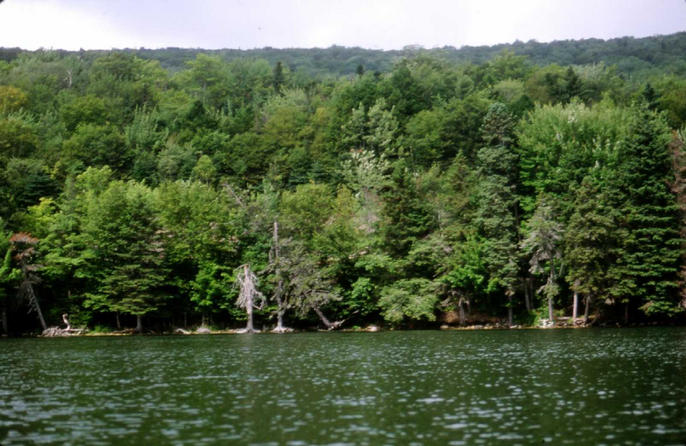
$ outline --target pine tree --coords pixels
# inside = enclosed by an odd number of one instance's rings
[[[483,138],[486,145],[478,151],[477,160],[481,181],[478,193],[476,223],[485,240],[484,259],[489,275],[489,290],[503,289],[507,298],[509,324],[512,325],[512,300],[518,280],[518,226],[517,217],[518,203],[515,191],[516,185],[518,158],[512,149],[514,120],[504,104],[496,103],[490,107],[482,127]]]
[[[663,120],[644,105],[638,107],[627,139],[620,149],[620,170],[617,176],[617,189],[624,193],[621,209],[627,231],[618,252],[619,259],[615,272],[621,302],[625,303],[625,320],[628,320],[630,308],[640,307],[645,314],[672,314],[678,310],[676,295],[678,263],[680,254],[679,221],[679,212],[675,196],[669,187],[672,176],[672,159],[668,150],[669,132]]]
[[[282,61],[278,61],[275,66],[273,70],[273,78],[272,83],[274,90],[277,94],[281,94],[283,83],[284,85],[284,73]]]
[[[559,286],[557,281],[561,268],[561,243],[563,231],[562,225],[557,221],[553,208],[546,202],[545,198],[540,198],[534,214],[528,223],[529,235],[522,243],[522,247],[530,256],[530,270],[532,274],[541,274],[547,272],[548,276],[545,283],[538,291],[545,296],[548,306],[548,316],[551,324],[554,320],[554,300],[559,293]]]
[[[435,225],[435,218],[430,212],[427,204],[421,201],[416,189],[412,175],[406,165],[405,160],[401,158],[394,163],[389,185],[386,189],[383,196],[384,202],[383,212],[384,216],[383,232],[386,249],[394,256],[399,257],[406,256],[414,242],[421,237],[426,236]]]
[[[564,78],[565,82],[565,86],[563,98],[563,102],[567,103],[571,101],[575,97],[580,97],[582,90],[582,82],[580,78],[576,73],[570,65],[567,70]]]
[[[88,215],[83,234],[84,244],[90,247],[83,255],[84,262],[89,264],[79,275],[86,276],[95,285],[93,291],[87,294],[86,305],[92,308],[137,316],[137,331],[142,331],[142,316],[157,309],[158,300],[158,291],[167,273],[162,266],[163,252],[158,224],[153,213],[150,190],[144,186],[136,183],[124,183],[116,180],[99,196],[89,203]]]
[[[589,176],[584,178],[577,192],[574,209],[565,233],[565,259],[567,270],[566,278],[575,294],[574,308],[577,308],[577,294],[583,295],[585,302],[585,320],[588,321],[588,312],[591,301],[605,292],[607,285],[607,267],[612,261],[611,256],[612,248],[620,230],[617,229],[617,213],[608,205],[606,196],[602,193],[594,180]]]

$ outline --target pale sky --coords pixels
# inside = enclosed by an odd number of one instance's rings
[[[439,46],[489,45],[534,39],[540,42],[556,40],[589,38],[638,37],[686,31],[686,0],[204,0],[6,0],[0,4],[0,47],[69,49],[156,48],[169,46],[214,49],[220,48],[303,47],[356,46],[381,49],[398,49],[409,44],[418,44],[428,48]]]

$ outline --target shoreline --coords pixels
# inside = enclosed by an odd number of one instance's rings
[[[369,333],[410,331],[476,331],[537,330],[602,329],[634,328],[669,327],[685,327],[684,323],[638,323],[626,325],[616,323],[590,324],[586,325],[582,324],[575,325],[561,324],[549,326],[531,325],[514,325],[509,327],[501,324],[476,324],[461,326],[448,325],[444,324],[438,327],[430,328],[426,327],[418,328],[395,328],[391,327],[385,328],[375,325],[335,330],[313,329],[290,329],[285,332],[275,332],[271,330],[257,330],[247,334],[243,328],[237,329],[205,330],[201,331],[177,329],[173,331],[161,332],[150,331],[142,333],[137,333],[132,329],[108,332],[92,332],[86,331],[80,334],[66,333],[61,335],[23,334],[16,336],[0,335],[0,338],[35,338],[108,337],[157,336],[163,337],[178,336],[229,335],[254,334],[267,334],[271,335],[305,333]]]

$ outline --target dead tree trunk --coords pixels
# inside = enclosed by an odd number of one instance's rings
[[[550,324],[554,326],[554,309],[553,296],[549,291],[547,296],[548,306],[548,312]],[[552,264],[550,274],[548,280],[548,287],[553,287],[555,280],[555,268]]]
[[[250,333],[254,332],[253,315],[253,308],[254,302],[252,296],[249,296],[247,299],[246,309],[247,317],[247,321],[245,329],[246,333]]]
[[[143,333],[142,315],[136,315],[137,320],[136,325],[136,329],[134,330],[138,333]]]
[[[466,319],[465,315],[464,302],[465,299],[461,296],[458,300],[458,317],[459,325],[463,326],[464,324],[465,326]]]
[[[507,294],[508,317],[508,326],[511,327],[513,326],[513,317],[512,298],[512,294],[514,294],[510,291],[508,291]]]
[[[30,279],[26,278],[20,287],[21,292],[28,298],[29,304],[29,312],[35,311],[40,323],[43,330],[47,330],[47,325],[44,318]]]
[[[256,288],[257,282],[257,278],[246,263],[240,267],[236,278],[236,282],[239,287],[239,295],[237,301],[237,305],[246,310],[247,322],[245,329],[241,331],[247,333],[251,333],[255,332],[253,324],[253,308],[261,308],[264,303],[264,296]],[[260,305],[256,307],[255,300],[260,299]]]
[[[579,302],[578,292],[575,291],[573,295],[573,304],[572,321],[575,326],[577,324],[576,323],[578,315],[578,300]]]
[[[283,304],[278,292],[277,291],[276,298],[277,304],[279,308],[277,310],[277,325],[274,330],[276,332],[282,332],[286,329],[285,328],[283,324],[283,318],[285,311],[283,308]],[[278,289],[281,285],[280,282],[277,286]]]
[[[277,285],[274,291],[274,298],[277,303],[277,325],[273,331],[277,333],[282,333],[291,330],[283,326],[283,319],[286,309],[286,302],[284,299],[284,282],[281,275],[280,254],[279,234],[278,221],[274,219],[273,226],[273,256],[272,261],[275,267],[274,273],[277,278]]]
[[[331,323],[328,319],[323,313],[318,306],[313,306],[313,310],[318,316],[324,325],[328,330],[332,330],[336,328],[338,328],[337,327],[336,323]]]
[[[62,314],[62,318],[64,323],[65,323],[67,332],[68,331],[71,330],[71,326],[69,320],[68,321],[68,316],[65,312],[65,314]]]
[[[589,321],[590,300],[591,299],[590,295],[586,295],[585,297],[585,301],[584,320],[584,324],[587,325]]]

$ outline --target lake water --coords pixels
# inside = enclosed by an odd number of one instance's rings
[[[288,444],[292,445],[329,444],[381,445],[386,444],[524,444],[623,444],[684,444],[686,440],[686,329],[680,328],[620,329],[347,333],[310,333],[279,335],[244,335],[38,339],[0,339],[0,445],[23,444],[189,444]]]

